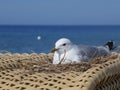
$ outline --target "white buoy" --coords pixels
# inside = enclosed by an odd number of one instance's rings
[[[41,36],[37,36],[37,40],[40,40],[41,38]]]

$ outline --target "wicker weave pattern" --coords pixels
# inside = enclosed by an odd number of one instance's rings
[[[120,61],[119,56],[118,58],[112,61],[109,61],[101,65],[98,65],[97,67],[89,69],[88,71],[84,72],[82,76],[79,78],[83,78],[80,80],[80,90],[117,90],[115,89],[120,88],[120,77],[119,79],[120,75]]]
[[[33,53],[31,54],[0,54],[0,90],[120,90],[120,55],[116,55],[118,56],[116,58],[112,60],[108,60],[107,62],[100,64],[96,64],[95,67],[89,68],[88,70],[76,72],[77,71],[71,71],[58,73],[54,73],[38,72],[42,69],[39,66],[46,64],[46,63],[51,65],[52,56],[54,55],[50,54],[37,54]],[[46,66],[45,65],[45,70],[49,69]]]

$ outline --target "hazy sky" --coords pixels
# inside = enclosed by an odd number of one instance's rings
[[[22,25],[62,25],[120,25],[120,0],[0,0],[0,24],[10,24],[15,25],[13,24]]]

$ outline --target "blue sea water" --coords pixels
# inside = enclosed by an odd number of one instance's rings
[[[112,40],[113,40],[117,43],[115,44],[118,45],[120,44],[120,26],[84,26],[46,26],[48,25],[44,26],[16,26],[18,25],[14,26],[4,25],[3,27],[1,24],[0,29],[0,51],[3,50],[10,51],[8,52],[15,53],[30,53],[34,52],[39,53],[49,53],[51,49],[52,48],[54,47],[54,43],[59,39],[65,37],[65,38],[69,38],[73,43],[77,44],[94,45],[98,46],[99,45],[104,45],[107,41]],[[37,38],[38,36],[42,38]]]

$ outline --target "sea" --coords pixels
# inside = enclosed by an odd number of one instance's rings
[[[8,52],[13,53],[33,53],[48,53],[52,50],[51,49],[55,47],[55,43],[58,39],[63,38],[67,38],[71,40],[74,43],[78,45],[80,44],[85,45],[89,45],[98,46],[105,45],[105,43],[111,40],[114,40],[115,42],[115,46],[116,46],[120,45],[120,26],[118,25],[66,25],[68,26],[64,25],[0,25],[0,53],[4,53]]]

